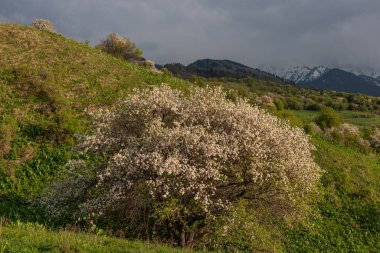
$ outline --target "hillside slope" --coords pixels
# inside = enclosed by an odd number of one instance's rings
[[[127,63],[83,44],[49,32],[18,25],[0,25],[0,197],[0,215],[10,216],[16,219],[30,219],[33,214],[23,208],[27,204],[27,200],[38,193],[64,166],[73,154],[71,147],[75,143],[76,135],[89,131],[89,117],[85,110],[91,111],[100,108],[113,106],[131,92],[132,88],[145,87],[165,82],[174,87],[188,87],[185,81],[149,71],[141,67]]]
[[[55,34],[17,25],[0,25],[0,196],[0,215],[14,221],[18,220],[45,223],[46,221],[40,210],[30,205],[30,201],[65,168],[67,161],[78,156],[72,149],[75,142],[75,135],[90,131],[89,121],[85,109],[90,111],[103,107],[114,107],[120,99],[131,93],[133,87],[146,87],[164,82],[173,87],[186,90],[191,84],[185,81],[162,74],[151,73],[145,69],[123,62],[90,47]],[[315,154],[318,163],[326,172],[323,179],[324,198],[316,209],[320,211],[320,215],[304,228],[289,229],[283,239],[285,247],[289,252],[349,252],[351,248],[359,252],[377,252],[380,248],[379,241],[380,235],[379,216],[380,168],[378,158],[333,143],[315,135],[313,141],[317,147]],[[0,246],[7,245],[4,251],[17,252],[23,247],[38,247],[35,252],[42,251],[58,242],[65,241],[74,242],[66,252],[84,250],[75,240],[83,238],[84,247],[90,247],[103,238],[69,234],[62,235],[36,229],[4,228],[0,233]],[[121,247],[127,247],[128,242],[105,239],[105,253],[114,244],[116,252]],[[294,95],[293,85],[290,90],[283,90],[283,85],[272,86],[271,94],[282,91]],[[40,244],[34,246],[30,235],[40,238]],[[230,87],[236,87],[237,92],[243,87],[243,83],[235,82]],[[136,247],[142,251],[152,248],[137,243]],[[317,97],[317,92],[312,93],[305,88],[298,93],[308,93]],[[258,88],[252,85],[252,92],[258,92]],[[267,87],[267,82],[261,81],[263,86]]]
[[[0,60],[1,80],[2,86],[13,82],[12,88],[21,90],[37,88],[41,87],[45,85],[51,87],[55,85],[64,91],[64,97],[70,99],[79,99],[81,101],[99,96],[102,103],[114,101],[113,99],[124,94],[126,88],[147,84],[151,84],[161,81],[162,75],[151,73],[144,69],[117,59],[92,48],[59,35],[22,26],[12,25],[0,25],[0,52],[1,56]],[[179,80],[173,79],[169,83],[183,83]]]
[[[145,69],[114,58],[90,47],[55,34],[27,27],[12,25],[0,25],[0,111],[2,116],[0,120],[0,138],[1,142],[0,156],[6,157],[12,149],[11,143],[18,136],[23,135],[36,141],[67,142],[71,134],[85,130],[86,120],[81,114],[88,106],[95,107],[100,107],[113,104],[128,94],[132,88],[167,82],[174,86],[184,86],[185,82],[159,74],[152,73]],[[21,129],[18,133],[15,129]]]

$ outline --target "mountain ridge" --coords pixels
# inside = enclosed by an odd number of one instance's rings
[[[273,74],[291,82],[298,84],[312,81],[318,78],[330,70],[330,68],[323,66],[309,67],[305,65],[301,65],[289,68],[280,67],[276,66],[269,66],[263,65],[259,67],[265,71]]]
[[[320,89],[325,89],[334,90],[338,92],[361,93],[374,96],[380,96],[380,87],[375,84],[370,80],[367,80],[350,72],[345,71],[338,68],[333,68],[319,78],[312,81],[301,84],[302,86]]]
[[[219,60],[211,59],[205,58],[207,59],[200,59],[186,66],[180,63],[173,63],[164,65],[163,67],[166,68],[173,73],[173,74],[185,79],[189,79],[193,76],[199,76],[207,78],[218,77],[228,77],[240,79],[242,78],[253,77],[260,79],[274,81],[284,83],[283,79],[277,76],[259,69],[250,67],[237,62],[229,60]]]
[[[175,63],[167,64],[163,66],[175,75],[184,79],[190,79],[194,76],[198,76],[206,78],[218,78],[225,77],[238,79],[252,77],[263,80],[275,81],[284,84],[290,84],[303,87],[324,90],[331,90],[339,92],[360,93],[372,96],[380,96],[380,75],[373,74],[373,76],[361,75],[339,68],[332,68],[324,66],[309,67],[304,65],[297,66],[290,68],[284,68],[273,66],[267,66],[263,65],[258,68],[250,67],[240,63],[229,60],[218,60],[205,58],[198,60],[186,66],[180,63]]]
[[[371,75],[365,75],[366,71],[359,71],[349,70],[345,68],[329,67],[324,66],[310,67],[303,65],[287,68],[276,66],[267,66],[263,65],[260,67],[270,73],[274,74],[287,81],[292,82],[298,86],[326,90],[332,90],[340,92],[359,93],[374,96],[380,96],[380,75],[373,71],[372,70]]]

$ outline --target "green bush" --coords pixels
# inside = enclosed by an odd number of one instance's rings
[[[323,106],[321,104],[317,103],[310,103],[312,104],[308,104],[306,108],[307,110],[318,111],[322,110],[323,108]]]
[[[297,110],[302,110],[303,108],[302,104],[295,98],[293,97],[291,97],[286,100],[286,104],[288,109]]]
[[[339,126],[342,122],[342,120],[341,115],[331,108],[327,107],[325,107],[322,111],[322,113],[314,119],[314,122],[323,129],[325,130],[326,129]]]
[[[275,105],[277,110],[279,111],[283,110],[285,106],[282,100],[278,98],[274,98],[273,101],[273,102]]]

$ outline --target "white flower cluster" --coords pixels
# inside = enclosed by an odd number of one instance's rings
[[[288,123],[268,114],[259,108],[250,106],[245,100],[234,102],[226,100],[226,93],[220,88],[195,88],[186,94],[164,85],[148,90],[138,90],[124,102],[120,110],[100,111],[95,118],[96,131],[91,135],[84,137],[78,149],[85,154],[94,153],[109,157],[107,164],[96,171],[96,191],[98,195],[84,202],[81,206],[83,212],[101,214],[118,205],[125,205],[137,191],[130,190],[144,185],[153,200],[158,202],[176,198],[184,206],[194,203],[207,213],[228,208],[229,204],[239,199],[247,199],[254,205],[262,205],[272,208],[277,212],[287,212],[294,209],[301,204],[307,202],[307,195],[315,190],[321,175],[321,169],[314,163],[311,152],[314,148],[301,129],[290,127]]]
[[[358,135],[360,134],[359,129],[358,127],[352,124],[346,123],[344,123],[340,125],[340,126],[332,128],[333,131],[336,131],[344,135]]]

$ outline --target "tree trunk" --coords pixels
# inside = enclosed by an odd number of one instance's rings
[[[180,241],[181,239],[181,247],[185,248],[186,246],[186,233],[185,226],[182,226],[181,234],[180,237],[181,235]]]

